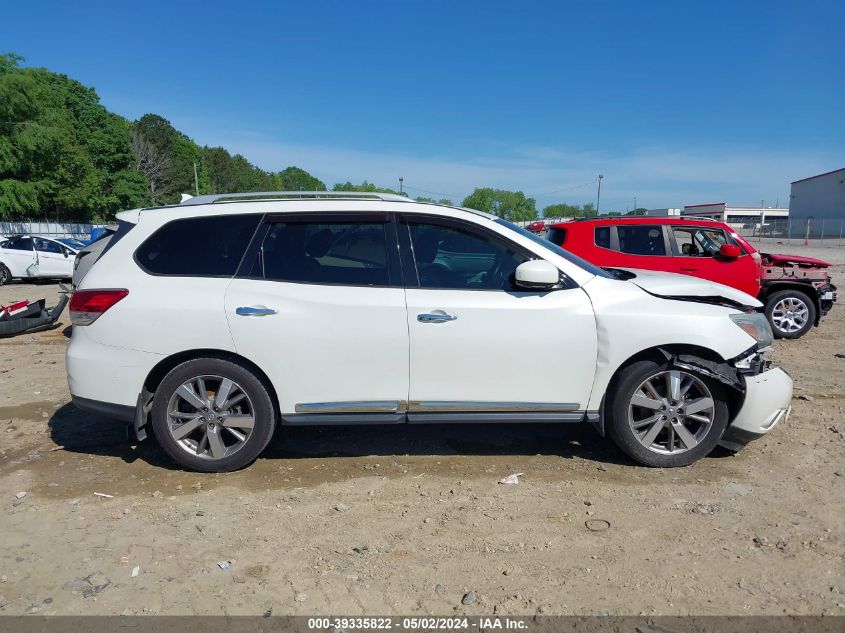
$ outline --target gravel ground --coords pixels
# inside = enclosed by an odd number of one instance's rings
[[[76,411],[69,402],[62,359],[69,334],[66,317],[58,329],[0,341],[0,614],[17,614],[425,614],[845,614],[845,571],[842,509],[845,505],[845,311],[838,305],[817,329],[799,341],[776,341],[773,358],[796,379],[791,420],[735,456],[719,452],[685,469],[661,470],[637,467],[585,425],[485,425],[428,427],[292,429],[278,434],[265,455],[248,470],[224,475],[197,475],[176,470],[152,443],[129,447],[120,424]],[[55,284],[13,285],[0,288],[0,304],[16,298],[56,298]],[[789,252],[802,252],[835,261],[834,281],[845,279],[845,250],[791,248]],[[517,486],[496,483],[509,473],[524,473]]]

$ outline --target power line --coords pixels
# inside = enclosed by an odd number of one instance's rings
[[[552,191],[543,193],[538,193],[526,194],[532,197],[536,197],[552,195],[558,193],[569,191],[580,188],[592,185],[596,183],[598,179],[595,179],[588,182]]]
[[[441,192],[431,191],[406,185],[405,184],[403,188],[433,195],[442,196],[453,200],[459,197],[452,194]]]

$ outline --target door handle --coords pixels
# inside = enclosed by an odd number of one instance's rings
[[[257,317],[277,314],[277,309],[269,308],[262,306],[241,306],[236,308],[236,314],[240,316],[253,316]]]
[[[680,269],[681,271],[690,272],[694,272],[698,271],[698,268],[692,267],[681,267]]]
[[[455,321],[458,317],[454,315],[447,314],[429,313],[423,313],[417,315],[417,321],[424,323],[433,323]]]

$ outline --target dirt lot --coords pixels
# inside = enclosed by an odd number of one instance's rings
[[[721,452],[685,469],[659,470],[636,467],[586,426],[564,425],[292,429],[279,434],[263,458],[242,473],[198,476],[175,469],[152,443],[129,447],[121,424],[78,412],[70,405],[64,370],[65,328],[0,341],[0,614],[6,614],[392,614],[434,613],[501,614],[845,614],[845,356],[845,306],[841,305],[802,341],[776,343],[773,358],[796,378],[796,398],[791,419],[735,457]],[[17,298],[56,298],[55,284],[0,287],[0,303]],[[804,251],[836,262],[835,280],[845,287],[845,249]],[[517,486],[499,485],[497,479],[514,472],[525,473]],[[592,533],[584,522],[604,518],[611,528]],[[462,606],[462,597],[472,590],[476,602]]]

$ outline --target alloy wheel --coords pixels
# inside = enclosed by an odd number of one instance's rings
[[[771,320],[774,326],[782,332],[789,333],[797,332],[806,326],[809,318],[809,309],[805,302],[795,297],[784,297],[773,307]]]
[[[167,410],[168,429],[172,437],[181,448],[191,454],[203,458],[216,460],[233,455],[244,446],[253,430],[255,422],[253,405],[249,397],[240,385],[231,379],[215,375],[202,375],[190,379],[179,386],[169,400]]]
[[[639,443],[652,452],[663,454],[678,454],[695,448],[707,435],[715,420],[715,406],[712,394],[704,382],[692,374],[677,369],[657,373],[643,381],[634,392],[629,404],[628,420],[630,427]]]

